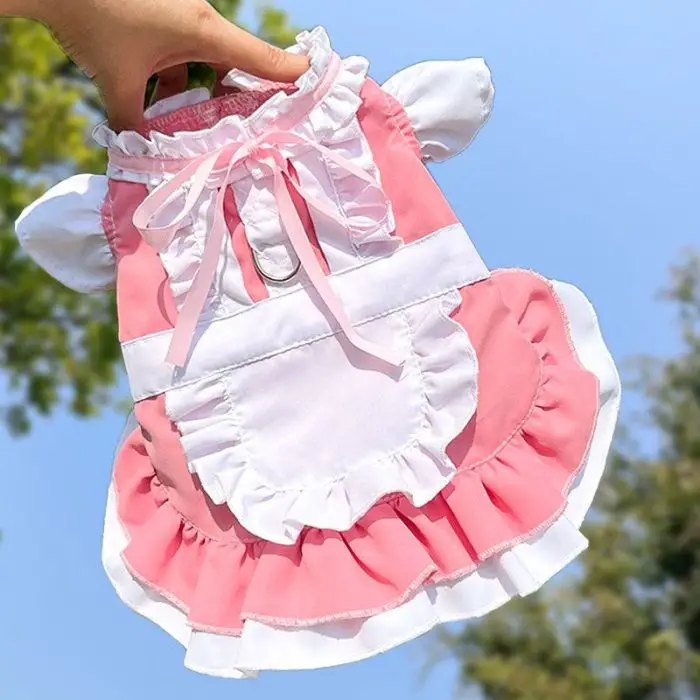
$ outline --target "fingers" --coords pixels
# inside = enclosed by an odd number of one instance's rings
[[[290,83],[296,81],[309,67],[308,58],[287,52],[272,45],[229,22],[217,13],[213,12],[202,19],[199,29],[206,35],[206,42],[202,41],[201,60],[211,64],[223,64],[230,69],[237,68],[260,78],[278,82]]]
[[[117,84],[101,85],[101,90],[106,107],[109,124],[115,131],[132,130],[138,129],[142,123],[144,114],[143,103],[147,80],[142,77],[130,81],[124,77],[127,73],[123,73]],[[188,75],[186,63],[163,69],[159,72],[155,89],[151,98],[151,104],[184,91],[187,87]]]
[[[187,64],[181,64],[163,70],[159,72],[157,82],[151,100],[151,104],[185,91],[187,87],[188,77]]]
[[[143,122],[143,105],[148,76],[128,71],[120,71],[113,82],[100,82],[98,75],[98,82],[106,108],[108,121],[111,128],[116,131],[131,130],[137,130]]]
[[[110,125],[116,130],[139,129],[143,121],[143,100],[149,76],[157,72],[159,77],[153,98],[154,102],[186,90],[188,76],[185,62],[190,61],[205,62],[217,68],[224,67],[228,70],[236,68],[266,80],[289,83],[296,81],[309,67],[308,58],[284,51],[245,31],[225,19],[206,2],[196,2],[197,12],[189,10],[184,23],[185,29],[176,31],[177,41],[172,35],[163,45],[152,50],[154,61],[145,61],[133,54],[132,66],[120,66],[116,76],[109,75],[112,82],[101,82],[99,72],[97,78],[106,106]],[[228,93],[217,79],[216,94]],[[185,14],[185,8],[176,4],[175,15],[179,7]],[[224,75],[223,70],[217,77]]]

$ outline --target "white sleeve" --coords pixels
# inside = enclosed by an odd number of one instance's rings
[[[112,288],[115,283],[116,272],[114,259],[103,229],[101,211],[107,191],[108,183],[106,176],[80,174],[62,181],[25,209],[15,223],[15,231],[22,248],[34,261],[65,286],[80,292],[91,292]]]
[[[445,160],[457,154],[467,147],[490,115],[494,97],[494,89],[489,68],[482,58],[471,58],[459,61],[429,61],[413,65],[395,74],[381,87],[402,104],[413,127],[422,149],[424,159],[437,162]]]

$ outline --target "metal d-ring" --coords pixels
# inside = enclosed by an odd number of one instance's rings
[[[301,261],[297,260],[296,266],[294,268],[289,274],[283,277],[275,277],[266,272],[263,268],[259,260],[257,251],[253,248],[251,248],[253,257],[254,266],[262,278],[269,282],[279,284],[288,282],[294,278],[298,273],[301,267]]]

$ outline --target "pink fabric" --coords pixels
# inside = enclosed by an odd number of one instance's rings
[[[382,178],[382,185],[391,202],[396,223],[396,235],[407,243],[414,241],[442,228],[460,222],[422,161],[419,145],[404,109],[395,99],[386,93],[371,80],[367,80],[361,92],[362,104],[357,115],[360,125],[369,144]]]
[[[103,226],[117,265],[117,296],[119,335],[120,342],[126,342],[154,333],[174,328],[177,317],[177,309],[166,272],[156,249],[148,245],[133,224],[133,214],[149,193],[145,185],[110,179],[108,193],[102,211]],[[214,126],[222,118],[231,114],[249,116],[266,100],[281,89],[291,94],[295,91],[293,86],[278,86],[266,91],[238,92],[194,105],[145,121],[140,133],[145,136],[151,131],[172,135],[179,131],[193,131]],[[256,270],[244,231],[238,226],[241,222],[230,189],[224,204],[227,226],[232,236],[232,244],[243,273],[244,283],[252,301],[260,301],[268,296],[267,290]]]
[[[210,128],[214,126],[222,119],[233,114],[239,115],[246,118],[250,116],[264,103],[281,90],[288,94],[294,94],[297,90],[294,85],[278,84],[270,84],[273,86],[263,90],[239,90],[235,88],[228,93],[197,104],[187,106],[160,116],[145,120],[138,132],[144,137],[148,137],[149,133],[153,131],[170,136],[182,131],[196,131]]]
[[[133,213],[148,193],[146,185],[110,180],[102,214],[103,226],[116,263],[117,279],[116,283],[119,335],[120,342],[127,342],[151,333],[172,329],[178,313],[167,275],[156,250],[147,244],[132,223]]]
[[[324,254],[317,235],[311,213],[304,197],[299,194],[298,187],[290,186],[288,190],[297,211],[297,214],[300,219],[307,234],[308,239],[314,251],[319,264],[325,275],[330,275],[330,268]],[[292,162],[289,166],[291,180],[292,179],[298,186],[299,178]]]
[[[111,179],[102,212],[103,226],[117,265],[117,297],[119,336],[120,342],[127,342],[152,333],[173,329],[177,318],[177,309],[165,270],[156,249],[148,245],[132,223],[134,212],[148,195],[148,188],[144,185]],[[267,100],[281,90],[290,95],[297,91],[295,85],[274,85],[264,90],[236,91],[144,121],[139,133],[146,137],[152,130],[171,136],[180,131],[194,131],[212,127],[225,117],[235,113],[247,118]],[[243,230],[232,194],[229,190],[224,203],[225,216],[233,247],[241,268],[246,289],[254,302],[267,298],[268,292],[253,263],[252,254]],[[315,235],[309,213],[293,189],[291,194],[320,264],[327,275],[328,268]]]
[[[134,431],[118,455],[114,476],[120,518],[132,540],[123,557],[133,574],[187,611],[193,627],[236,634],[245,619],[258,619],[284,626],[305,626],[329,620],[368,616],[402,603],[424,583],[460,578],[478,566],[481,562],[549,524],[564,508],[567,492],[586,455],[597,414],[598,387],[595,377],[582,369],[571,346],[565,317],[549,284],[528,272],[506,272],[462,290],[463,304],[453,317],[468,330],[480,360],[479,407],[475,422],[449,449],[459,471],[451,485],[423,509],[417,510],[402,496],[384,498],[347,533],[307,529],[295,546],[286,547],[258,541],[242,530],[226,507],[214,507],[189,472],[177,436],[165,415],[162,397],[139,404],[135,412],[149,439]]]

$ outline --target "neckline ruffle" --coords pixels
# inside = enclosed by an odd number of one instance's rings
[[[300,33],[296,38],[297,44],[286,50],[292,53],[309,56],[309,68],[293,85],[285,86],[258,79],[239,70],[232,70],[224,80],[227,85],[241,87],[255,92],[270,91],[270,97],[249,116],[227,113],[212,126],[197,128],[206,122],[203,117],[208,109],[226,110],[226,97],[209,99],[208,91],[200,89],[192,90],[156,103],[145,115],[151,118],[165,118],[183,125],[183,130],[167,135],[151,129],[146,136],[132,130],[116,133],[104,121],[93,130],[93,138],[100,146],[133,156],[170,157],[190,157],[206,153],[226,143],[256,136],[263,132],[270,124],[289,112],[318,87],[331,63],[333,52],[329,38],[324,28],[318,27],[313,30]],[[368,61],[360,57],[350,57],[341,61],[341,68],[331,88],[300,126],[327,133],[342,128],[355,114],[360,104],[360,91],[367,76]]]

